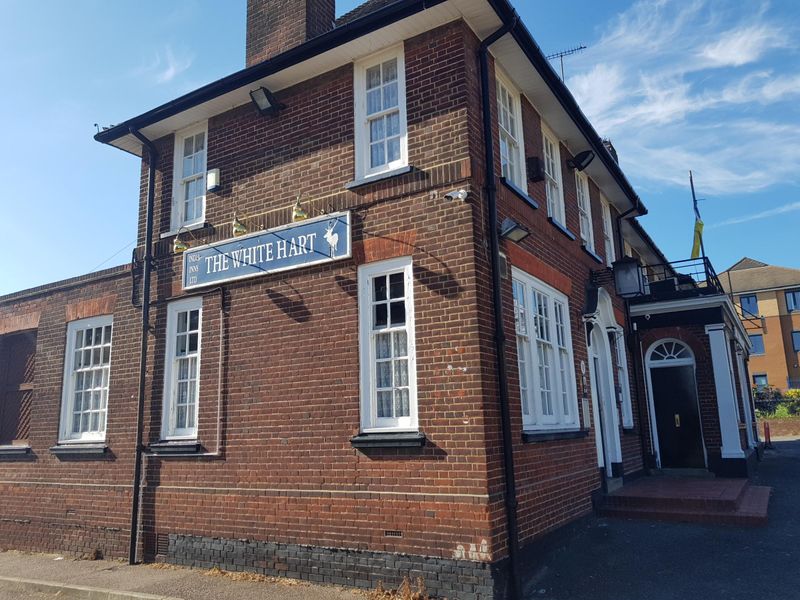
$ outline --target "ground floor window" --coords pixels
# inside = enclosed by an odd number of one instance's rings
[[[171,303],[168,307],[163,420],[162,425],[162,435],[163,439],[192,438],[197,437],[197,423],[201,348],[202,298],[196,297]]]
[[[358,275],[359,293],[361,396],[361,431],[387,430],[412,431],[418,428],[417,413],[416,370],[413,290],[413,270],[411,258],[405,257],[360,266]]]
[[[110,371],[113,320],[112,316],[108,315],[70,322],[67,328],[67,349],[65,359],[65,364],[60,441],[86,441],[101,440],[105,439]]]
[[[24,443],[28,438],[31,415],[31,406],[36,350],[36,331],[28,331],[0,336],[0,446]]]
[[[765,374],[753,374],[753,383],[755,387],[760,389],[768,387],[769,383],[768,382],[768,376]]]
[[[525,429],[557,429],[578,427],[578,416],[568,299],[565,295],[517,269],[513,269],[513,292],[523,425]]]

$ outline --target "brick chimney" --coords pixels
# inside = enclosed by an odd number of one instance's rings
[[[332,29],[335,17],[335,0],[247,0],[246,66],[252,66],[299,45]]]

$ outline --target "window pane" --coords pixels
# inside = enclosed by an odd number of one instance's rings
[[[379,391],[377,394],[377,414],[378,418],[392,418],[392,391]]]
[[[379,304],[375,305],[374,318],[374,328],[379,328],[387,326],[387,304]]]
[[[372,89],[381,85],[381,69],[379,65],[377,65],[366,70],[367,90]]]
[[[391,163],[400,159],[400,138],[394,138],[387,141],[386,158],[387,162]]]
[[[370,155],[371,167],[374,168],[382,165],[386,163],[385,156],[385,148],[383,142],[378,142],[380,143],[370,145]]]
[[[381,89],[375,89],[367,92],[367,115],[371,115],[378,112],[382,111],[381,98]]]
[[[763,337],[760,333],[756,335],[751,335],[749,336],[752,346],[752,350],[753,354],[764,354],[765,350],[763,341]]]
[[[177,329],[178,333],[182,333],[187,331],[187,322],[188,318],[186,312],[179,312],[177,320]]]
[[[189,341],[188,348],[188,352],[196,352],[198,348],[198,333],[191,333],[188,337]]]
[[[390,60],[383,63],[383,82],[385,83],[397,80],[397,60],[398,59],[394,58]]]
[[[401,359],[394,361],[394,381],[393,383],[395,387],[406,387],[409,385],[408,376],[408,361],[405,359]]]
[[[386,278],[385,276],[380,276],[373,279],[373,301],[381,301],[386,300],[387,296],[386,295],[387,291]]]
[[[385,120],[383,117],[379,117],[370,121],[370,141],[374,142],[382,140],[385,138],[385,126],[384,128]]]
[[[406,318],[405,303],[403,300],[398,302],[391,302],[391,325],[396,326],[405,324]]]
[[[390,298],[395,299],[404,297],[404,273],[394,273],[389,276]]]
[[[400,331],[393,333],[394,351],[394,357],[403,357],[408,355],[407,342],[407,333],[404,331]]]
[[[375,336],[376,352],[376,358],[381,359],[390,358],[391,356],[390,334],[386,333],[384,334],[378,334]]]
[[[387,109],[398,106],[398,84],[395,82],[387,85],[383,88],[383,108]]]
[[[391,362],[389,361],[376,363],[376,388],[388,388],[392,387],[391,366]]]
[[[395,417],[408,417],[410,413],[409,393],[408,389],[398,389],[394,391],[395,399]]]

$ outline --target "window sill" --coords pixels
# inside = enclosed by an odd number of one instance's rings
[[[108,446],[103,442],[98,443],[61,443],[48,449],[51,453],[59,457],[72,458],[103,456],[108,452]]]
[[[0,459],[7,458],[13,458],[26,456],[31,453],[31,447],[28,445],[0,445]]]
[[[515,195],[522,200],[531,207],[535,209],[539,209],[539,204],[532,198],[521,189],[513,183],[509,181],[504,177],[501,177],[500,182],[507,188]]]
[[[573,241],[577,239],[575,234],[572,233],[568,228],[552,218],[553,217],[548,217],[548,220],[554,227],[571,240]]]
[[[196,223],[192,225],[186,226],[182,226],[177,230],[173,230],[160,234],[160,239],[163,239],[177,235],[179,233],[193,231],[205,228],[210,226],[210,224],[206,222],[202,222],[200,223]]]
[[[366,177],[358,178],[344,185],[344,188],[350,190],[366,185],[408,173],[414,170],[412,166],[408,165]]]
[[[604,264],[604,260],[593,251],[584,244],[582,246],[583,251],[600,264]]]
[[[552,441],[574,439],[579,439],[587,437],[589,433],[589,429],[579,429],[577,430],[557,430],[549,431],[545,430],[533,431],[523,431],[522,437],[524,443],[538,443]]]
[[[351,445],[356,448],[402,448],[423,447],[426,442],[426,437],[422,432],[396,433],[386,432],[388,433],[362,433],[350,439]]]
[[[179,454],[196,454],[202,451],[201,444],[196,440],[179,440],[171,441],[163,440],[158,442],[149,444],[148,449],[151,454],[162,456],[167,456]]]

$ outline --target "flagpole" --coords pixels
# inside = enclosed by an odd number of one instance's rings
[[[696,221],[702,221],[699,211],[697,198],[696,197],[695,190],[693,182],[693,177],[691,169],[689,172],[691,192],[692,192],[693,205],[696,219]],[[706,256],[702,236],[701,234],[699,238],[701,253],[704,259]]]

